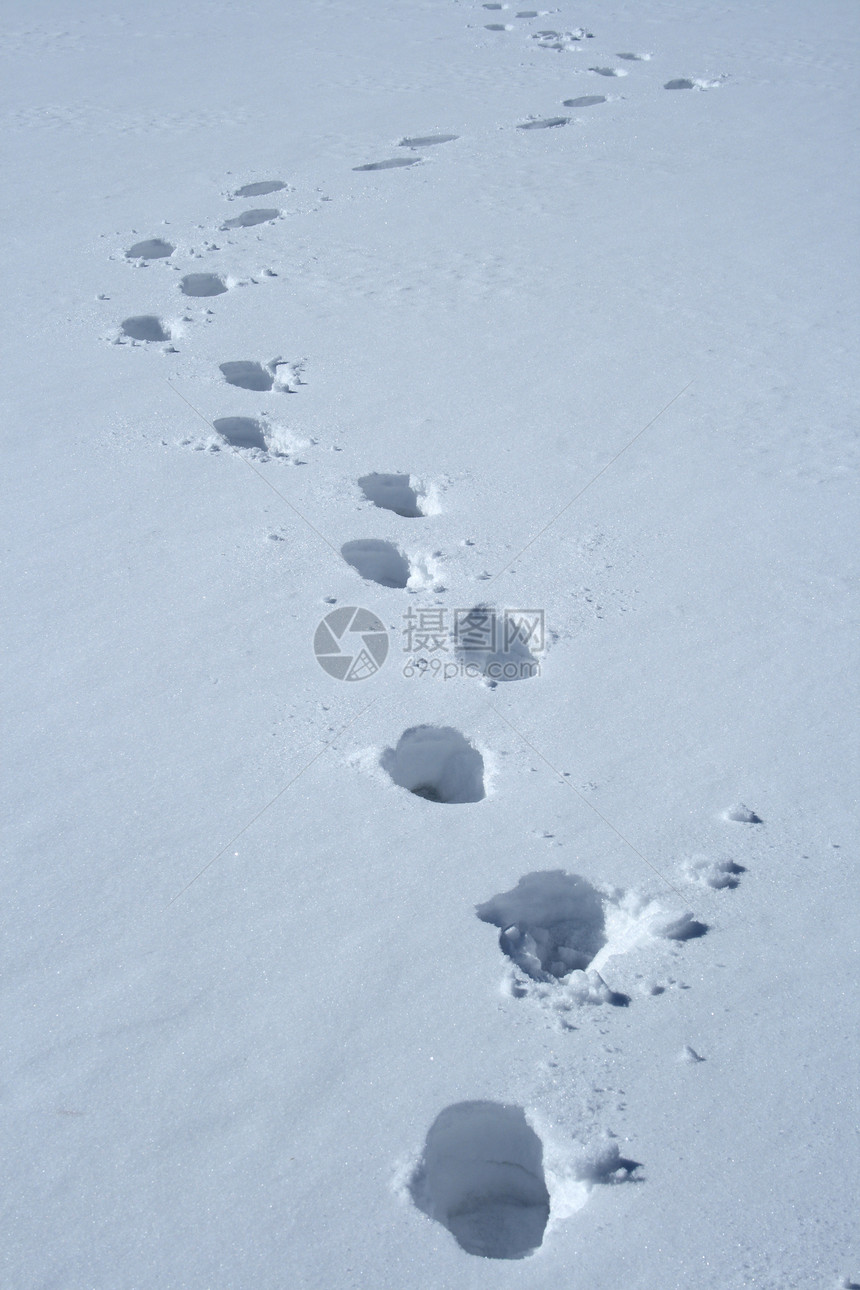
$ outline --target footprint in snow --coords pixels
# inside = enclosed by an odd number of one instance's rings
[[[428,1131],[421,1159],[409,1179],[408,1190],[415,1207],[446,1228],[466,1253],[486,1258],[513,1260],[525,1258],[541,1246],[550,1214],[550,1199],[543,1167],[543,1145],[521,1107],[486,1101],[456,1103],[442,1110]]]
[[[126,258],[131,259],[149,260],[170,257],[176,248],[171,244],[158,238],[141,241],[135,244],[125,252]]]
[[[704,935],[708,928],[689,913],[669,915],[655,902],[632,893],[596,887],[584,877],[556,870],[526,874],[511,891],[501,893],[475,908],[478,918],[499,928],[499,946],[510,964],[505,990],[515,998],[528,997],[545,1006],[561,1029],[574,1029],[568,1017],[585,1005],[629,1005],[629,996],[611,990],[602,976],[608,961],[656,938],[681,941]]]
[[[745,868],[726,858],[712,858],[697,856],[692,858],[686,863],[684,871],[687,878],[716,890],[738,888],[741,874],[746,872]]]
[[[538,982],[558,981],[573,971],[585,971],[607,942],[603,896],[584,878],[559,871],[530,873],[519,880],[516,888],[475,907],[480,920],[500,928],[499,944],[503,953],[526,978]]]
[[[563,126],[569,123],[570,117],[553,117],[542,119],[535,119],[516,125],[519,130],[534,130],[545,129]]]
[[[627,61],[650,61],[653,56],[649,53],[643,53],[628,52],[624,53],[619,53],[615,56]]]
[[[664,89],[669,90],[706,90],[719,87],[722,81],[718,80],[709,80],[702,78],[691,79],[687,78],[677,78],[669,81],[664,84]]]
[[[239,188],[232,196],[238,198],[247,198],[268,195],[275,192],[284,190],[287,186],[282,180],[272,180],[270,181],[261,181],[250,183]]]
[[[604,77],[624,77],[628,75],[627,71],[623,69],[610,67],[592,67],[587,70],[593,73],[598,74]]]
[[[589,95],[563,101],[563,105],[567,107],[578,108],[583,108],[601,104],[607,102],[607,97],[600,95]]]
[[[183,294],[190,297],[208,297],[218,295],[228,291],[228,287],[223,278],[216,274],[208,273],[187,274],[180,280],[180,288]]]
[[[457,140],[459,136],[452,134],[439,134],[417,137],[409,137],[401,139],[398,146],[415,149],[440,145],[448,142]]]
[[[400,168],[412,166],[419,163],[421,158],[399,157],[353,167],[353,171],[362,172],[379,171],[396,168]]]
[[[219,368],[228,384],[251,391],[266,392],[272,389],[274,379],[271,373],[260,364],[252,361],[233,361],[220,364]]]
[[[412,477],[405,474],[392,474],[372,473],[360,478],[358,482],[366,498],[377,507],[391,511],[404,518],[417,518],[426,516],[427,512],[423,507],[422,503],[426,504],[426,493],[420,492],[412,482]]]
[[[267,392],[275,389],[291,393],[295,392],[295,386],[301,383],[299,377],[301,368],[276,358],[266,365],[250,360],[240,360],[222,363],[218,366],[227,383],[236,387],[257,392]]]
[[[512,31],[514,27],[510,24],[505,24],[495,23],[493,24],[485,24],[485,29],[489,31],[498,32]]]
[[[212,424],[221,438],[232,447],[257,449],[265,452],[268,448],[264,425],[260,421],[245,417],[228,417],[215,420]]]
[[[456,654],[467,668],[467,675],[480,676],[493,688],[499,683],[532,678],[540,674],[540,661],[531,652],[530,645],[540,650],[542,646],[542,623],[539,615],[498,614],[491,606],[480,604],[466,612],[458,611],[455,617]]]
[[[341,549],[342,556],[365,580],[374,582],[385,587],[400,589],[406,588],[411,572],[409,560],[395,545],[387,541],[372,539],[363,539],[345,543]]]
[[[163,342],[171,339],[170,334],[159,317],[151,315],[127,317],[121,324],[122,335],[134,341],[149,342]]]
[[[261,224],[275,221],[280,218],[282,213],[279,209],[271,208],[249,209],[236,217],[225,221],[221,228],[225,231],[233,229],[251,227]]]
[[[484,761],[480,751],[454,728],[423,725],[408,729],[401,736],[395,748],[386,749],[379,762],[396,785],[429,802],[451,804],[477,803],[485,798]]]

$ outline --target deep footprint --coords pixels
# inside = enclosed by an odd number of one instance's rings
[[[451,804],[462,804],[482,801],[486,794],[484,782],[484,762],[480,752],[458,731],[450,727],[424,725],[406,729],[394,749],[386,749],[379,762],[395,783],[415,795],[431,802]]]
[[[404,518],[417,518],[426,515],[420,505],[419,494],[410,482],[410,476],[393,474],[372,473],[359,479],[358,483],[368,500],[378,507],[389,510]]]
[[[408,558],[391,543],[382,540],[364,539],[345,543],[340,550],[344,558],[363,578],[389,588],[404,589],[407,585],[411,571]]]
[[[417,164],[420,158],[395,158],[373,163],[353,167],[353,170],[359,172],[378,171],[411,166]]]
[[[590,67],[589,71],[605,77],[623,77],[629,75],[625,70],[609,67]]]
[[[223,279],[215,274],[201,273],[187,275],[181,279],[180,287],[184,295],[191,297],[208,297],[218,295],[227,292],[228,288]]]
[[[475,908],[478,918],[500,929],[499,945],[503,953],[531,980],[541,982],[559,980],[576,970],[586,970],[607,941],[603,897],[585,878],[557,870],[529,874],[523,877],[512,891],[500,894]]]
[[[410,1196],[418,1209],[447,1228],[464,1252],[481,1257],[512,1260],[526,1257],[541,1246],[550,1212],[550,1200],[543,1169],[543,1146],[520,1107],[485,1101],[455,1103],[441,1112],[428,1132],[422,1157],[409,1182]]]
[[[239,417],[229,417],[216,420],[212,423],[218,434],[230,445],[237,448],[251,448],[266,451],[267,445],[263,425],[258,421],[251,418]]]
[[[535,130],[551,128],[566,125],[570,119],[569,117],[551,117],[553,118],[540,119],[518,124],[516,128],[523,130]]]
[[[248,184],[236,190],[234,196],[240,198],[247,198],[267,195],[285,189],[286,185],[283,181],[277,180],[271,181],[261,181]]]
[[[234,218],[226,221],[222,226],[222,230],[250,227],[276,220],[281,217],[281,210],[272,208],[249,210]]]
[[[144,315],[131,317],[124,320],[121,325],[122,333],[131,339],[147,342],[161,342],[169,340],[170,336],[159,318],[155,316]]]
[[[665,90],[685,90],[694,88],[694,82],[686,78],[678,78],[669,81],[663,85]]]
[[[220,370],[228,384],[247,390],[259,392],[266,392],[272,389],[274,382],[273,375],[259,363],[251,361],[234,361],[220,364]]]
[[[148,260],[168,257],[173,254],[175,247],[167,242],[157,238],[143,241],[135,244],[126,251],[126,257],[130,259],[143,259]]]

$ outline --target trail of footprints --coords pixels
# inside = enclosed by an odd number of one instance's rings
[[[560,1031],[577,1029],[583,1009],[630,1006],[632,999],[603,979],[611,960],[649,942],[681,943],[707,935],[709,928],[688,911],[668,913],[656,899],[593,884],[583,876],[558,869],[525,873],[513,889],[490,896],[474,910],[479,922],[497,929],[506,995],[532,1001]],[[404,1186],[415,1208],[443,1225],[466,1253],[480,1257],[511,1260],[526,1257],[542,1245],[552,1205],[544,1164],[544,1144],[521,1107],[486,1101],[461,1102],[443,1109],[429,1128],[423,1148]],[[393,786],[420,800],[419,811],[452,804],[479,809],[488,792],[486,762],[477,745],[455,728],[419,724],[404,730],[396,744],[382,753],[379,766]],[[434,557],[410,555],[393,541],[363,536],[342,545],[342,559],[364,580],[395,591],[441,588]],[[486,645],[469,645],[469,626],[495,625],[493,606],[479,604],[467,615],[458,653],[487,684],[536,675],[537,663],[526,640],[505,640],[504,660],[515,672],[503,676],[501,654]],[[409,474],[371,472],[356,481],[365,501],[406,521],[420,520],[439,512],[434,488]],[[273,396],[294,393],[301,384],[302,365],[282,359],[232,358],[218,365],[224,384],[239,390]],[[233,415],[211,421],[219,443],[242,453],[299,459],[266,418]],[[691,856],[678,879],[715,893],[736,889],[745,870],[731,857]],[[457,134],[440,132],[400,139],[396,156],[354,166],[357,173],[412,168],[423,160],[415,152],[457,142]],[[583,1186],[628,1180],[642,1167],[611,1146],[581,1164]],[[172,326],[156,314],[139,314],[122,319],[116,341],[171,347]],[[227,294],[235,283],[220,273],[201,271],[182,274],[177,287],[183,298],[206,299]],[[584,29],[530,31],[528,40],[538,48],[561,53],[578,53],[594,35]],[[129,245],[124,258],[140,267],[172,260],[177,246],[157,236]],[[509,16],[507,4],[484,3],[482,9],[500,14],[500,20],[483,23],[489,32],[507,33],[546,15],[546,11],[518,9]],[[219,224],[223,232],[273,225],[284,213],[277,207],[250,207]],[[228,200],[263,198],[288,189],[284,180],[266,178],[238,187]],[[526,133],[569,125],[571,116],[534,117],[515,126]],[[742,803],[728,808],[723,818],[732,824],[761,825],[761,819]],[[610,102],[604,94],[584,94],[563,100],[565,108],[588,109]],[[720,82],[678,78],[663,83],[666,90],[711,88]],[[606,79],[627,77],[627,68],[594,64],[586,72]],[[649,63],[651,53],[623,52],[615,56],[625,63]],[[644,981],[640,993],[661,995],[668,986]],[[688,1047],[682,1057],[692,1065],[705,1059]]]

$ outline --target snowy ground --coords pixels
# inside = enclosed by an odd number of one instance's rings
[[[0,37],[8,336],[4,376],[9,834],[4,850],[2,1285],[18,1290],[611,1288],[832,1289],[860,1282],[858,1242],[856,783],[856,180],[846,142],[856,124],[856,6],[661,0],[533,11],[466,0],[305,0],[138,5],[7,0]],[[507,684],[406,666],[402,615],[479,608],[545,610],[546,647],[513,651],[541,672]],[[312,648],[323,615],[361,606],[388,632],[389,654],[375,676],[350,684],[324,672]]]

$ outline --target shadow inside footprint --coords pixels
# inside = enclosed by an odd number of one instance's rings
[[[500,928],[499,944],[503,953],[530,979],[540,982],[560,980],[573,971],[587,969],[606,942],[604,903],[600,894],[585,878],[558,870],[532,873],[521,878],[513,890],[498,895],[475,908],[479,919]]]
[[[523,130],[535,130],[552,128],[566,125],[570,119],[569,117],[553,117],[549,118],[529,121],[524,123],[518,124],[516,128]]]
[[[181,279],[180,287],[184,295],[191,297],[209,297],[224,293],[228,290],[227,285],[221,277],[215,274],[204,273],[186,275]]]
[[[434,146],[457,140],[459,136],[452,134],[439,134],[429,136],[402,138],[398,146],[412,148],[421,148]]]
[[[694,88],[694,82],[686,78],[679,78],[668,81],[664,86],[665,90],[685,90]]]
[[[455,645],[458,656],[467,667],[467,674],[473,676],[480,674],[493,686],[499,682],[508,682],[533,678],[540,673],[540,664],[529,648],[534,632],[542,627],[542,621],[538,615],[529,620],[528,615],[509,612],[498,614],[492,606],[478,605],[468,611],[457,611],[455,617]]]
[[[147,342],[162,342],[170,339],[169,334],[158,317],[145,315],[131,317],[124,320],[121,325],[122,333],[131,339]]]
[[[173,254],[175,247],[162,239],[155,238],[143,241],[135,244],[126,251],[126,257],[130,259],[138,258],[147,260],[167,257]]]
[[[563,105],[567,107],[576,107],[583,108],[605,103],[607,100],[605,96],[599,95],[589,95],[563,101]]]
[[[246,210],[241,215],[226,221],[222,226],[222,230],[251,227],[278,219],[282,213],[279,209],[269,208]]]
[[[359,172],[380,171],[395,168],[399,168],[411,166],[417,164],[420,159],[415,158],[399,157],[353,167],[353,170]]]
[[[358,483],[368,500],[378,507],[389,510],[404,518],[416,518],[425,516],[420,506],[418,493],[412,486],[408,475],[372,473],[358,479]]]
[[[251,418],[241,417],[228,417],[216,420],[212,423],[218,434],[229,444],[234,447],[267,450],[267,445],[262,424],[258,421]]]
[[[242,389],[259,392],[271,391],[274,381],[273,375],[259,363],[251,361],[233,361],[219,364],[220,369],[227,383]]]
[[[410,728],[404,732],[395,748],[386,749],[379,762],[395,783],[427,801],[448,804],[464,804],[483,800],[485,796],[483,759],[479,751],[458,731],[452,728],[426,725]]]
[[[267,195],[277,191],[283,190],[286,186],[285,182],[278,180],[271,181],[260,181],[251,183],[239,188],[233,196],[240,198],[247,198]]]
[[[390,588],[404,589],[407,585],[410,574],[410,566],[406,556],[391,543],[386,541],[370,539],[364,539],[345,543],[340,550],[344,558],[364,578]]]
[[[550,1211],[550,1200],[544,1174],[542,1141],[528,1123],[523,1108],[486,1101],[454,1103],[439,1114],[428,1132],[422,1157],[410,1180],[408,1189],[415,1206],[447,1229],[466,1253],[486,1258],[515,1260],[524,1258],[541,1246]]]

